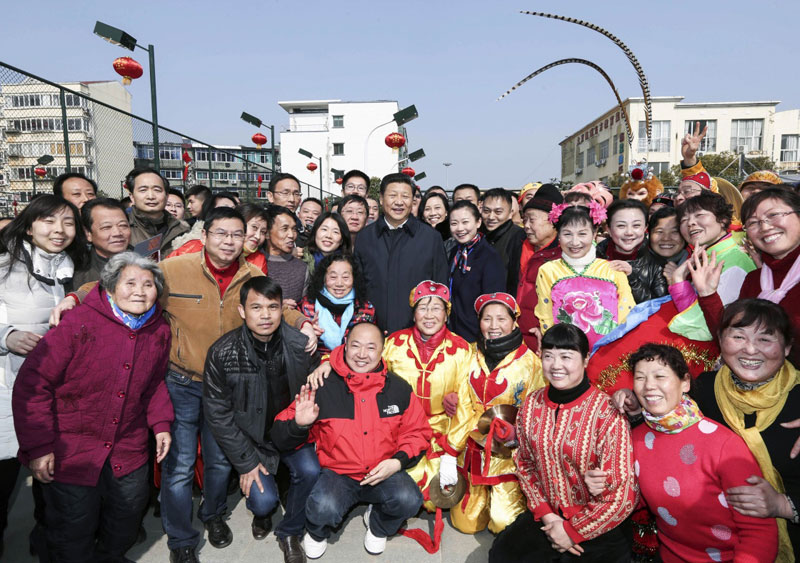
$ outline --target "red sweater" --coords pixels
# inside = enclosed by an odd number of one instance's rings
[[[793,329],[794,343],[788,359],[796,366],[800,366],[800,283],[788,291],[787,295],[780,303],[789,316]],[[698,302],[704,314],[708,327],[715,339],[723,316],[724,307],[719,296],[716,292],[710,296],[698,298]],[[776,289],[780,286],[794,262],[800,255],[800,246],[780,261],[767,255],[762,253],[762,261],[772,269],[774,285]],[[743,281],[739,298],[757,298],[761,291],[760,279],[761,269],[759,268],[748,273]]]
[[[723,492],[729,488],[747,485],[746,480],[749,476],[762,474],[754,458],[742,439],[732,431],[706,418],[677,434],[668,434],[656,431],[643,424],[633,430],[633,442],[636,472],[643,499],[656,517],[660,543],[660,556],[664,562],[734,561],[738,563],[755,563],[775,560],[778,545],[776,519],[744,516],[727,504]]]
[[[514,455],[520,485],[528,500],[528,505],[537,521],[547,514],[554,513],[563,517],[565,530],[571,539],[577,543],[595,538],[620,525],[632,512],[638,501],[638,492],[633,471],[633,456],[628,422],[612,405],[609,396],[592,386],[575,400],[564,404],[553,403],[548,396],[549,386],[538,390],[528,396],[517,418],[517,434],[520,445]],[[600,469],[608,473],[606,490],[599,496],[590,495],[584,481],[584,475],[588,469]]]
[[[548,246],[530,255],[524,268],[520,272],[517,294],[517,299],[520,309],[520,315],[518,322],[526,345],[534,352],[538,352],[538,341],[535,336],[529,333],[529,329],[539,327],[539,322],[534,311],[538,302],[538,296],[536,290],[536,280],[540,268],[544,263],[561,258],[562,251],[556,237]],[[523,249],[532,247],[527,240],[523,244]]]

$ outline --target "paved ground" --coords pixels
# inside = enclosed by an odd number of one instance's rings
[[[361,505],[353,510],[341,529],[330,541],[326,554],[320,559],[320,563],[352,563],[363,561],[394,563],[462,562],[469,563],[485,562],[493,537],[487,530],[474,536],[462,535],[446,522],[442,543],[443,550],[431,556],[413,540],[403,537],[390,538],[384,555],[376,557],[368,555],[363,547],[364,526],[361,518],[367,506]],[[228,502],[233,511],[228,522],[234,533],[234,543],[219,551],[201,540],[199,555],[202,563],[235,562],[239,563],[254,562],[278,563],[282,561],[282,554],[273,535],[261,541],[253,540],[250,530],[251,515],[244,505],[241,495],[231,495]],[[3,560],[15,563],[25,563],[37,561],[28,553],[28,534],[33,524],[33,503],[30,488],[31,478],[28,472],[23,470],[15,493],[11,500],[8,529],[5,534],[6,549]],[[160,521],[149,511],[143,523],[148,535],[144,542],[133,547],[127,554],[130,559],[144,563],[165,563],[170,559]],[[433,515],[424,514],[409,521],[409,527],[433,530]],[[280,514],[273,517],[274,524],[279,521]]]

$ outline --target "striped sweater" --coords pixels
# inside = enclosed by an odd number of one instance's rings
[[[628,518],[638,502],[638,488],[634,474],[630,428],[624,417],[614,409],[608,396],[593,386],[571,402],[560,404],[552,401],[548,396],[549,386],[538,390],[528,396],[517,418],[517,434],[520,445],[514,456],[520,485],[528,500],[528,505],[537,521],[547,514],[554,513],[564,518],[564,529],[575,543],[595,538],[611,530]],[[606,488],[601,495],[591,496],[584,482],[584,473],[590,469],[601,469],[608,473]]]

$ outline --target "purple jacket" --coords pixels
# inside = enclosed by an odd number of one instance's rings
[[[58,326],[47,333],[23,363],[14,386],[12,401],[15,428],[19,443],[19,459],[24,464],[52,452],[55,457],[55,482],[96,487],[103,466],[108,460],[116,477],[122,477],[141,467],[148,459],[148,426],[156,433],[169,432],[174,415],[164,378],[167,368],[171,341],[170,329],[159,308],[141,329],[131,330],[115,317],[103,291],[95,287],[80,306],[65,316]]]

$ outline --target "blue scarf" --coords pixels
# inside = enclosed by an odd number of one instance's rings
[[[332,350],[341,344],[348,326],[354,314],[355,292],[353,288],[344,298],[339,299],[330,294],[325,287],[321,293],[332,303],[338,305],[348,304],[342,315],[339,324],[336,323],[332,314],[329,310],[322,306],[318,300],[314,306],[318,314],[318,322],[320,327],[324,330],[321,339],[325,347]]]
[[[137,330],[143,326],[148,321],[155,311],[156,307],[155,303],[148,311],[138,316],[132,315],[121,310],[115,302],[110,294],[106,292],[106,296],[113,312],[116,317],[123,322],[126,326],[132,330]]]

